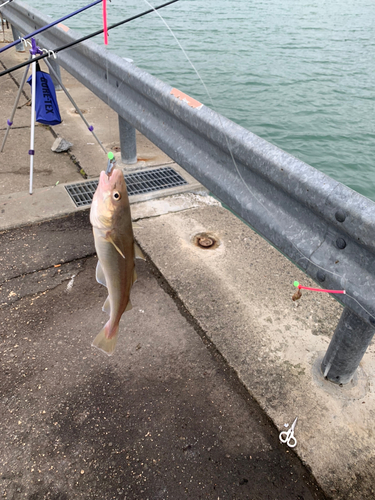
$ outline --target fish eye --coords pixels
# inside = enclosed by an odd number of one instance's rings
[[[113,199],[117,201],[121,199],[121,194],[117,191],[116,190],[113,194]]]

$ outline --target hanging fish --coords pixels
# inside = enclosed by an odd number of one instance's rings
[[[131,309],[130,295],[131,287],[137,278],[135,270],[135,257],[144,258],[142,252],[135,243],[133,233],[129,202],[126,185],[123,174],[120,170],[115,169],[109,174],[102,170],[97,189],[94,195],[90,212],[90,221],[92,225],[98,261],[96,272],[96,278],[99,283],[107,287],[108,291],[108,296],[103,306],[103,311],[107,312],[110,316],[109,320],[91,344],[109,355],[113,354],[117,341],[120,320],[124,312]]]

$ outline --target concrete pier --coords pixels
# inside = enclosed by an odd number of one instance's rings
[[[323,379],[320,366],[343,308],[328,295],[304,292],[299,302],[292,301],[294,279],[308,286],[314,285],[304,274],[224,207],[161,151],[137,132],[137,163],[124,168],[129,172],[171,164],[187,178],[188,186],[131,198],[136,238],[147,257],[146,263],[137,263],[139,278],[132,291],[133,310],[123,315],[117,351],[110,359],[91,348],[91,342],[106,319],[101,310],[106,290],[94,281],[96,260],[87,208],[77,210],[63,185],[97,178],[108,162],[105,155],[62,91],[57,92],[63,123],[51,129],[37,124],[34,166],[34,195],[28,195],[30,91],[26,84],[0,163],[0,286],[1,362],[0,412],[5,430],[0,437],[0,496],[5,498],[196,499],[372,499],[375,495],[375,436],[373,431],[375,359],[374,344],[369,346],[353,382],[342,388]],[[62,80],[107,150],[114,153],[122,169],[117,115],[63,70]],[[23,70],[0,79],[0,134],[4,134]],[[298,416],[294,451],[279,443],[278,434]],[[9,67],[29,57],[12,49],[0,55],[0,66]],[[74,144],[68,153],[55,153],[50,150],[57,135]],[[197,245],[197,237],[205,232],[217,242],[209,249]]]

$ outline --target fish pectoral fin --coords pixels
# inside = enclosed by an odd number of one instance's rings
[[[110,315],[111,310],[110,303],[110,299],[108,294],[107,298],[104,303],[102,307],[103,312],[105,312]]]
[[[125,256],[121,250],[118,246],[113,239],[110,234],[107,234],[107,235],[106,239],[111,243],[112,243],[115,248],[121,256],[125,259]]]
[[[125,312],[131,310],[132,308],[132,304],[130,300],[129,300],[125,310]]]
[[[138,245],[134,241],[134,250],[135,256],[136,258],[146,260],[146,259],[142,251]]]
[[[101,265],[99,259],[97,264],[96,271],[96,278],[97,282],[103,285],[103,286],[107,286],[106,281],[106,279]]]
[[[118,325],[115,331],[111,338],[107,338],[106,333],[106,325],[96,337],[93,342],[92,346],[97,348],[102,351],[110,357],[113,353],[117,344],[118,334]]]
[[[133,222],[132,225],[133,229],[143,229],[143,227],[138,224],[139,223]]]

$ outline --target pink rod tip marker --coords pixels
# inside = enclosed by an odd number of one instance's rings
[[[103,22],[104,44],[107,45],[108,45],[108,39],[107,20],[107,7],[106,0],[102,0],[103,12]]]
[[[302,289],[317,292],[321,292],[337,294],[344,294],[346,293],[345,290],[337,290],[319,289],[315,288],[307,287],[300,285],[296,280],[293,285],[299,289]]]

